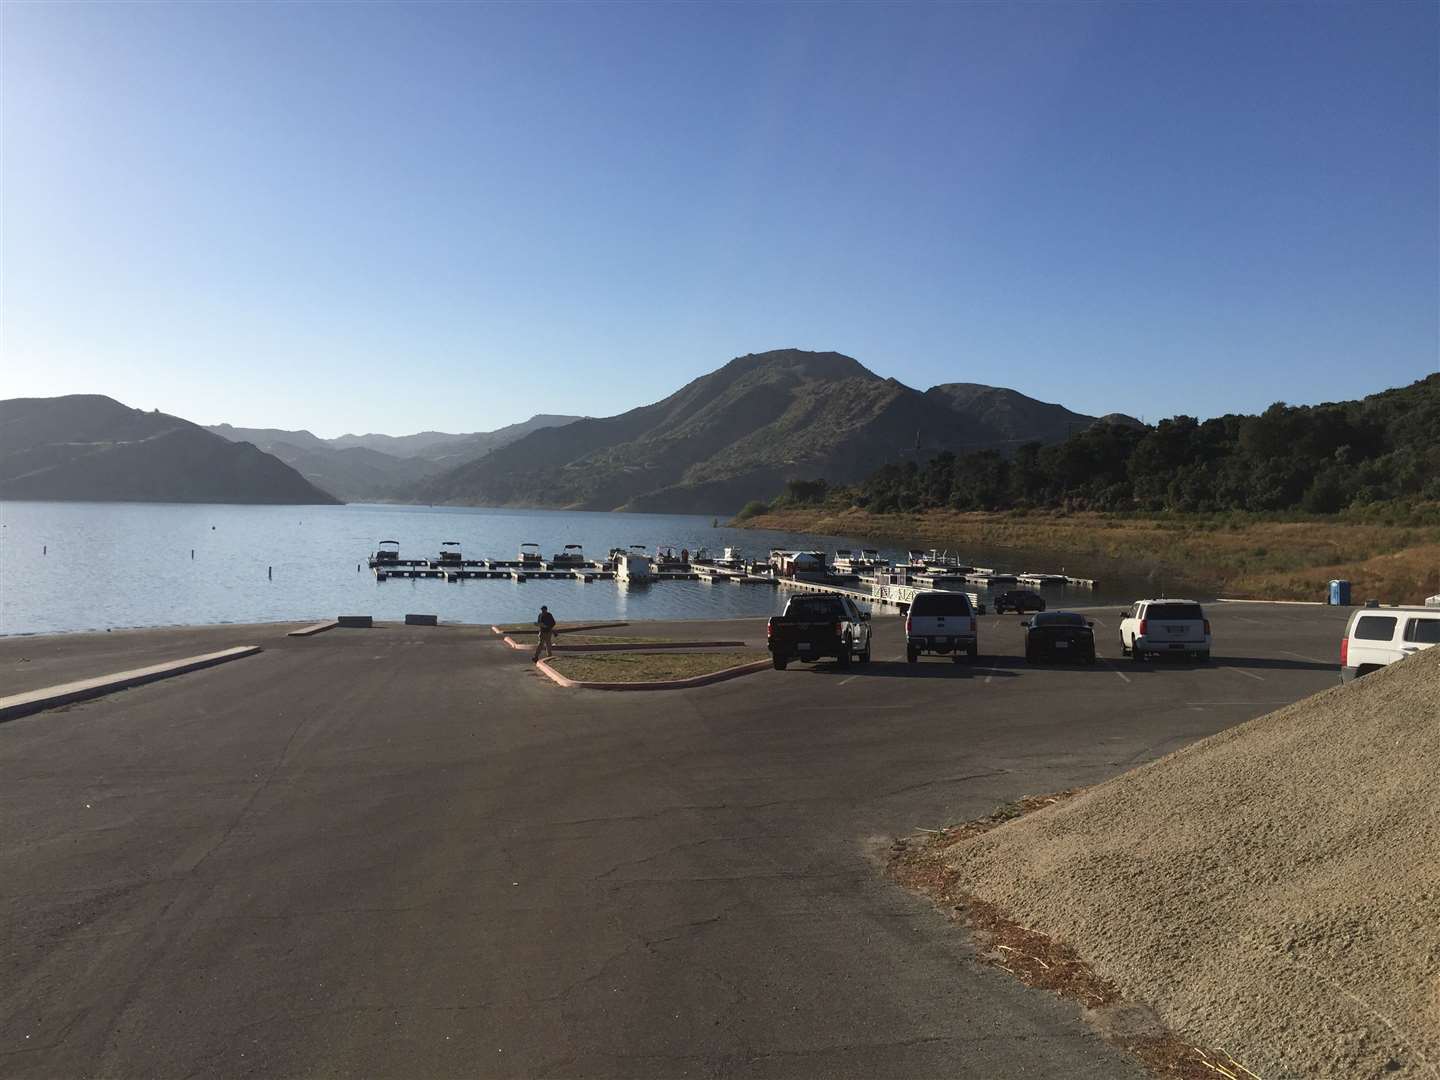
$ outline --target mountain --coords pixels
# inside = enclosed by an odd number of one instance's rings
[[[427,431],[405,436],[392,436],[383,434],[345,435],[324,442],[337,449],[357,447],[378,451],[399,458],[422,458],[454,464],[469,460],[514,441],[540,428],[562,426],[581,418],[575,416],[538,414],[527,420],[487,432],[461,434]]]
[[[339,500],[309,482],[287,464],[246,442],[230,442],[190,422],[170,415],[133,409],[100,394],[0,401],[0,498],[14,499],[300,504],[334,504]]]
[[[852,358],[836,353],[788,349],[739,357],[662,400],[613,417],[579,420],[554,430],[533,434],[425,481],[417,494],[422,501],[670,512],[725,512],[749,499],[777,495],[788,479],[822,477],[838,483],[857,481],[884,462],[946,450],[1007,449],[1022,441],[1064,439],[1069,425],[1088,426],[1094,419],[1008,391],[952,383],[924,393],[872,372]]]
[[[404,436],[347,434],[331,440],[318,437],[309,431],[235,427],[228,424],[213,425],[206,429],[229,440],[249,442],[287,463],[313,483],[348,501],[409,500],[417,484],[445,469],[479,457],[543,427],[562,425],[575,421],[576,417],[545,414],[489,432],[455,434],[430,431]]]
[[[954,411],[971,418],[982,433],[977,442],[987,442],[991,447],[1016,446],[1029,441],[1048,443],[1061,440],[1095,422],[1095,418],[1076,413],[1059,405],[1042,402],[1010,389],[970,383],[949,383],[935,386],[926,392],[927,396],[942,400]]]

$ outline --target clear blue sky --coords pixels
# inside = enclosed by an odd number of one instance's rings
[[[544,411],[605,415],[654,400],[738,354],[787,346],[837,350],[920,389],[944,380],[1001,384],[1084,411],[1207,415],[1361,395],[1438,370],[1440,296],[1436,3],[900,5],[27,4],[3,4],[3,397],[99,392],[201,421],[345,431],[482,430]]]

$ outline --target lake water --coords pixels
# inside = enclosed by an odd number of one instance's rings
[[[547,558],[567,543],[580,543],[592,559],[633,543],[712,551],[735,545],[760,558],[772,548],[859,548],[861,540],[712,526],[712,517],[362,504],[296,507],[172,504],[13,502],[0,506],[0,634],[47,633],[134,627],[321,619],[354,612],[390,621],[411,613],[437,614],[442,622],[483,623],[532,620],[540,604],[547,604],[562,622],[589,619],[696,619],[769,615],[783,606],[788,593],[768,587],[667,581],[629,588],[613,582],[474,580],[454,584],[432,579],[376,581],[364,563],[380,539],[398,539],[403,559],[434,556],[445,540],[459,540],[466,558],[514,558],[522,541],[539,542]],[[1052,606],[1101,602],[1139,594],[1113,580],[1105,590],[1045,590]],[[965,556],[987,565],[1006,565],[1005,559],[968,551]]]

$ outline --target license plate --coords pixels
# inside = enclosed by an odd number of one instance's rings
[[[1066,641],[1058,641],[1054,643],[1054,647],[1058,649],[1062,649],[1070,647],[1070,643]]]

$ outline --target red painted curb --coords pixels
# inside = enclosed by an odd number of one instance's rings
[[[772,667],[770,658],[687,679],[625,683],[589,682],[572,680],[552,668],[546,659],[542,659],[536,664],[537,668],[562,687],[596,690],[617,691],[639,691],[681,689],[695,687],[739,677]]]

